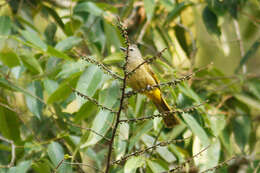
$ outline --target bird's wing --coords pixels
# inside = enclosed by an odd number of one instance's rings
[[[149,73],[155,81],[157,85],[158,83],[159,85],[159,81],[155,74],[152,70],[150,66],[146,64],[144,64],[144,66]]]

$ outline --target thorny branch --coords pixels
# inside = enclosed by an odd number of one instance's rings
[[[120,122],[120,115],[123,108],[123,104],[125,97],[126,82],[127,76],[126,66],[128,62],[129,50],[129,46],[130,44],[128,36],[126,29],[122,24],[119,17],[118,18],[118,27],[121,33],[121,34],[125,40],[126,48],[125,63],[123,67],[124,75],[122,90],[122,94],[121,95],[119,109],[116,115],[116,120],[115,125],[112,131],[112,136],[109,145],[107,160],[105,173],[109,173],[110,166],[111,166],[110,162],[112,153],[112,151],[114,140],[118,126]]]
[[[0,165],[0,168],[10,168],[14,165],[15,159],[16,158],[15,155],[15,149],[16,147],[13,141],[3,137],[3,136],[0,135],[0,140],[4,141],[10,144],[11,144],[11,160],[9,164],[7,165]]]
[[[168,48],[165,48],[159,52],[158,53],[157,55],[152,57],[153,58],[149,58],[145,60],[132,70],[133,71],[127,72],[127,77],[131,76],[133,73],[143,65],[147,63],[147,64],[151,63],[156,59],[159,57],[161,57],[163,52]]]
[[[229,162],[237,158],[238,157],[235,156],[231,157],[231,158],[220,163],[216,166],[205,170],[200,173],[206,173],[211,171],[215,171],[215,170],[228,165],[228,161]]]
[[[117,111],[115,111],[107,107],[100,104],[99,104],[97,100],[86,95],[85,95],[73,88],[71,89],[79,96],[92,102],[102,109],[110,111],[112,113],[117,113]]]
[[[134,152],[130,154],[125,155],[125,156],[118,160],[113,161],[112,164],[118,164],[122,162],[127,160],[129,158],[133,156],[137,156],[142,154],[152,149],[154,149],[158,147],[161,147],[166,146],[170,144],[182,142],[186,140],[187,139],[192,138],[190,137],[186,137],[188,138],[180,139],[173,139],[168,141],[164,141],[156,144],[150,147],[145,148],[145,149]]]
[[[209,67],[207,66],[205,67],[203,67],[187,75],[180,78],[178,78],[172,81],[168,82],[161,83],[154,85],[150,86],[149,84],[147,87],[136,91],[137,90],[133,90],[126,93],[126,97],[128,97],[128,98],[132,96],[132,95],[136,95],[138,93],[143,93],[143,92],[152,90],[156,88],[158,88],[162,86],[175,86],[184,81],[188,80],[192,78],[192,76],[201,71]]]
[[[145,116],[137,118],[127,119],[120,120],[120,123],[138,122],[141,121],[153,119],[157,117],[164,117],[169,115],[167,114],[178,113],[185,113],[193,111],[197,108],[204,104],[205,103],[200,103],[202,104],[195,105],[188,108],[186,108],[182,110],[177,110],[171,111],[160,113],[153,115],[149,116]]]
[[[82,55],[78,50],[74,49],[74,52],[82,59],[90,63],[97,65],[100,69],[109,74],[116,79],[122,80],[124,79],[112,71],[107,67],[103,64],[97,61],[92,58],[89,57],[85,55]]]
[[[189,158],[187,160],[176,167],[172,169],[170,169],[170,170],[166,172],[161,172],[164,173],[168,173],[179,172],[186,164],[191,162],[194,158],[198,157],[200,154],[207,150],[210,146],[209,144],[208,146],[196,154]]]

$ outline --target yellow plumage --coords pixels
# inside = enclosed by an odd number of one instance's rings
[[[159,83],[158,80],[148,64],[144,64],[141,66],[132,74],[127,78],[127,84],[135,90],[138,91],[145,89],[149,86],[153,86]],[[163,98],[161,92],[159,88],[154,88],[151,90],[146,90],[142,93],[144,94],[153,102],[159,111],[159,112],[163,112],[172,111],[167,103]],[[132,45],[130,46],[129,47],[128,58],[128,62],[126,66],[126,68],[127,72],[131,72],[133,70],[139,65],[144,62],[144,59],[143,59],[141,54],[136,45]],[[165,117],[163,117],[163,119],[167,127],[172,127],[177,124],[179,123],[178,119],[175,114],[170,114]]]

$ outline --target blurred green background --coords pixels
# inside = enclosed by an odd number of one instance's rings
[[[193,111],[178,114],[183,123],[171,129],[165,129],[161,118],[132,123],[123,123],[119,125],[113,147],[112,160],[117,160],[126,155],[153,145],[157,142],[163,142],[173,139],[182,139],[193,136],[183,142],[160,147],[130,158],[117,165],[113,165],[109,172],[142,173],[155,173],[167,171],[176,167],[180,168],[179,172],[244,172],[255,173],[260,171],[259,161],[260,135],[259,125],[260,117],[260,48],[260,2],[256,0],[132,0],[125,1],[112,0],[82,1],[76,0],[0,0],[0,136],[13,141],[16,147],[14,167],[3,168],[11,162],[11,145],[0,139],[0,173],[23,173],[28,172],[51,173],[63,159],[65,154],[71,156],[62,163],[56,172],[100,172],[105,170],[109,139],[111,138],[112,127],[115,122],[115,114],[101,108],[94,103],[77,95],[72,88],[95,100],[100,104],[114,110],[118,110],[122,81],[117,80],[94,64],[81,59],[85,56],[105,65],[115,73],[123,77],[124,54],[118,49],[124,45],[124,39],[119,32],[117,15],[127,28],[130,42],[137,43],[145,59],[151,57],[166,47],[164,54],[150,65],[162,83],[175,80],[203,68],[188,81],[182,82],[176,86],[166,86],[160,87],[167,101],[174,109],[181,110],[209,101]],[[154,105],[143,95],[137,94],[124,101],[124,108],[121,115],[121,119],[137,118],[158,113]],[[208,147],[202,154],[193,158],[191,162],[184,161]],[[235,156],[237,157],[226,165],[220,164]],[[219,165],[219,169],[207,170]],[[73,165],[68,163],[84,163]],[[101,135],[94,134],[90,129]]]

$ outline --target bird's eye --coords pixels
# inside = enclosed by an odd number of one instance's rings
[[[131,48],[128,50],[133,51],[133,49]]]

